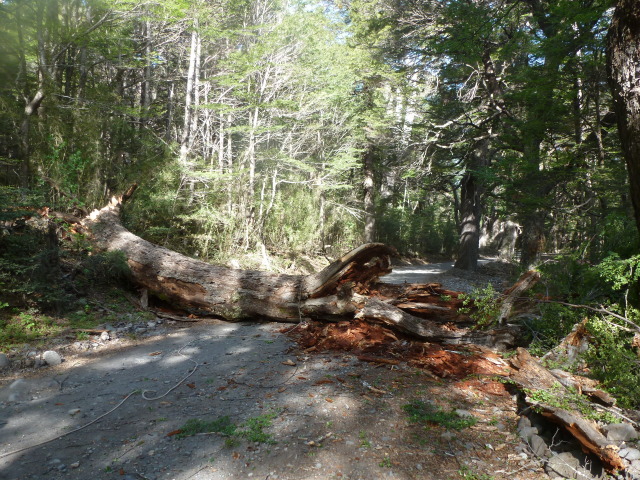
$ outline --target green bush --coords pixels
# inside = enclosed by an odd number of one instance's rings
[[[482,288],[473,288],[471,293],[459,295],[459,298],[463,300],[463,307],[459,309],[460,313],[464,313],[469,314],[472,319],[476,322],[476,326],[481,328],[491,326],[497,322],[501,307],[499,300],[499,294],[495,290],[492,284],[488,283],[486,287]]]
[[[125,284],[130,280],[131,272],[125,254],[120,251],[110,251],[88,256],[82,261],[82,273],[92,285],[120,285]]]
[[[25,226],[7,235],[0,236],[0,299],[16,306],[36,306],[46,311],[62,311],[70,301],[70,295],[66,288],[66,282],[62,280],[60,265],[60,252],[54,232],[46,229],[40,229],[30,226]]]
[[[640,360],[631,347],[632,334],[604,319],[596,318],[590,318],[587,324],[587,329],[593,337],[592,345],[583,357],[589,366],[592,376],[602,382],[603,386],[618,400],[619,404],[625,407],[637,409],[640,405]],[[636,310],[635,317],[639,316]]]
[[[584,312],[580,310],[556,303],[541,303],[539,306],[539,315],[528,317],[524,317],[521,321],[523,326],[525,327],[524,332],[530,352],[534,355],[542,356],[558,344],[565,336],[569,334],[575,324],[581,321],[584,316]]]

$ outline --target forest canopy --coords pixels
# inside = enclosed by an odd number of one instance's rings
[[[55,211],[91,210],[137,181],[141,186],[137,200],[127,212],[126,224],[152,241],[219,263],[254,252],[267,269],[271,259],[295,252],[334,256],[365,241],[381,241],[412,255],[457,255],[459,267],[475,270],[479,245],[528,266],[543,252],[575,251],[595,262],[612,250],[626,257],[637,245],[625,168],[606,71],[606,35],[613,11],[611,1],[560,2],[459,0],[437,1],[360,0],[333,2],[221,0],[216,2],[170,0],[148,3],[119,0],[7,0],[0,5],[1,63],[0,178],[4,205],[46,205]]]

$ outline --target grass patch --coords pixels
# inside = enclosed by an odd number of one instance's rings
[[[180,432],[175,437],[182,438],[198,434],[209,433],[218,433],[229,437],[224,441],[227,447],[237,446],[241,439],[254,443],[274,444],[276,443],[272,435],[265,431],[272,423],[279,413],[278,411],[272,411],[261,415],[250,418],[240,425],[233,424],[228,416],[221,417],[212,421],[207,421],[199,419],[191,419],[187,421],[185,425],[180,428]]]
[[[0,350],[5,350],[17,345],[28,343],[36,342],[44,337],[59,335],[63,331],[63,327],[55,321],[52,317],[41,314],[34,310],[28,310],[17,314],[5,313],[0,316]]]
[[[191,419],[187,421],[185,425],[180,428],[180,432],[175,436],[178,438],[183,438],[203,433],[218,433],[230,436],[236,434],[237,426],[233,424],[228,416],[224,416],[212,421],[207,421],[199,419]]]
[[[461,430],[472,426],[477,423],[477,419],[474,417],[459,416],[454,410],[446,411],[437,406],[432,405],[419,400],[416,400],[402,407],[404,411],[408,414],[411,422],[427,426],[439,425],[449,429]]]
[[[476,472],[472,470],[467,466],[463,466],[458,472],[461,478],[465,480],[494,480],[494,477],[490,475]]]

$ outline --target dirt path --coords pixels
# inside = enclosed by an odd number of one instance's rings
[[[85,356],[68,356],[60,366],[18,372],[18,376],[3,378],[0,393],[0,478],[9,480],[44,479],[259,479],[263,480],[360,479],[527,479],[547,478],[515,433],[517,419],[514,400],[502,384],[489,377],[439,378],[428,371],[401,363],[397,365],[368,363],[347,352],[304,353],[282,332],[282,324],[236,324],[209,322],[135,341],[134,345],[116,349],[105,347]],[[425,425],[410,422],[407,408],[429,406],[447,412],[456,411],[455,418],[474,416],[476,424],[460,431],[433,423]],[[189,420],[197,425],[237,426],[236,432],[202,433],[180,438],[180,431]],[[227,422],[210,423],[228,416]]]

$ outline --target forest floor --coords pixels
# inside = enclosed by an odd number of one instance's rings
[[[65,361],[54,367],[12,369],[0,381],[0,477],[6,479],[239,479],[284,480],[339,479],[530,480],[547,478],[541,466],[515,432],[518,419],[516,399],[498,379],[505,365],[499,356],[480,348],[447,347],[409,340],[382,328],[359,323],[324,325],[305,323],[294,326],[270,323],[229,323],[211,320],[190,324],[166,322],[143,335],[102,340],[92,336],[92,349],[78,349],[78,342],[60,339],[47,347],[62,353]],[[474,279],[439,273],[445,282],[470,282]],[[500,282],[505,271],[479,274]]]

